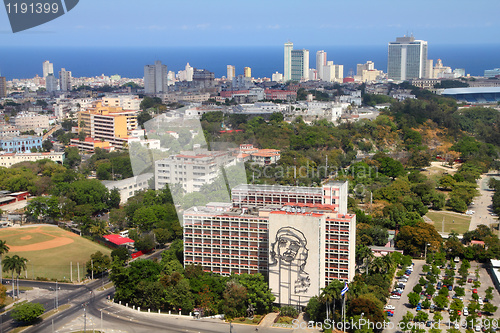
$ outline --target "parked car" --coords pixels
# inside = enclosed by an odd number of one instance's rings
[[[464,307],[463,311],[463,315],[466,316],[470,315],[469,314],[468,309],[467,307]]]
[[[469,283],[472,283],[472,278],[470,278],[466,281]]]
[[[485,304],[484,303],[482,299],[480,297],[478,300],[478,304],[481,305]]]
[[[427,321],[426,323],[426,327],[431,327],[432,325],[432,321]]]
[[[422,310],[421,306],[417,306],[416,309],[416,311],[421,311]]]
[[[392,294],[390,297],[390,299],[401,299],[401,296],[399,295]]]
[[[452,291],[453,290],[453,286],[451,285],[450,285],[446,287],[449,289],[447,290]]]
[[[385,306],[384,309],[389,310],[395,310],[395,306],[393,305],[389,305],[389,304]]]
[[[394,312],[392,312],[388,310],[386,310],[388,318],[389,317],[393,317],[394,316]]]
[[[475,287],[472,291],[473,294],[477,294],[477,290]]]
[[[480,325],[476,325],[475,327],[475,331],[478,332],[481,330],[481,326]]]

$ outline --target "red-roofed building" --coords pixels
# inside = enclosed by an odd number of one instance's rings
[[[113,247],[124,246],[128,247],[129,248],[133,248],[135,241],[127,237],[123,237],[117,234],[109,234],[111,235],[107,235],[103,236],[104,239],[113,245]]]

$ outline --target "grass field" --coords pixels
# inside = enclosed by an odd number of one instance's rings
[[[472,217],[459,215],[455,213],[447,212],[429,212],[425,215],[434,222],[435,229],[439,232],[443,231],[442,230],[443,216],[444,218],[444,232],[451,232],[452,230],[460,234],[462,234],[467,231],[468,231],[470,222]]]
[[[0,229],[0,239],[5,240],[10,249],[6,255],[11,256],[16,254],[20,256],[28,259],[27,266],[27,271],[21,272],[21,277],[32,279],[39,278],[56,279],[70,281],[77,281],[78,277],[78,269],[80,273],[80,281],[86,275],[85,264],[90,259],[90,255],[98,251],[109,255],[111,250],[103,246],[65,230],[59,228],[55,226],[41,226],[39,227],[13,228]],[[5,271],[2,276],[5,278],[12,277],[11,273]]]

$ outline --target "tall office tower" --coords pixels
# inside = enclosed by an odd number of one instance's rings
[[[323,70],[324,66],[326,66],[327,57],[327,53],[325,51],[321,50],[316,52],[316,67],[318,79],[321,80],[323,79]]]
[[[47,60],[43,62],[43,77],[45,78],[50,74],[54,74],[53,67],[53,63],[51,63]]]
[[[55,92],[57,89],[57,80],[53,74],[51,72],[50,75],[49,73],[45,79],[45,81],[46,91],[50,93]]]
[[[251,74],[251,68],[249,67],[244,67],[244,77],[250,78],[252,77]]]
[[[362,76],[363,72],[363,70],[370,71],[374,70],[374,64],[372,61],[368,61],[364,64],[357,64],[357,71],[356,75],[358,76]]]
[[[168,90],[168,71],[166,65],[162,65],[161,61],[155,61],[155,65],[148,65],[144,66],[144,77],[145,93],[147,94],[166,93]]]
[[[235,66],[231,65],[227,65],[227,80],[232,80],[235,76]]]
[[[395,42],[390,42],[388,46],[388,78],[395,80],[406,80],[420,78],[424,78],[427,73],[427,41],[417,40],[412,36],[406,36],[402,37],[397,37]]]
[[[343,65],[334,65],[333,61],[327,61],[327,63],[324,67],[323,72],[323,81],[330,82],[342,82],[343,76]]]
[[[292,63],[292,56],[293,44],[292,42],[288,42],[284,44],[284,82],[290,81],[292,78],[291,79]]]
[[[187,65],[185,67],[186,77],[186,81],[191,82],[193,79],[193,67],[190,66],[188,62]]]
[[[0,77],[0,98],[5,98],[7,95],[6,82],[6,78],[1,76]]]
[[[63,92],[71,91],[72,85],[72,75],[71,71],[66,71],[65,68],[61,68],[61,70],[59,73],[59,77],[60,91]]]
[[[309,50],[301,49],[303,50],[291,50],[291,80],[297,81],[306,80],[306,82],[309,78]]]

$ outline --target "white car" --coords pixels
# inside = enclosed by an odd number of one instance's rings
[[[460,329],[460,325],[458,323],[454,323],[456,324],[454,325],[455,329]]]
[[[470,315],[469,314],[468,309],[467,307],[464,307],[463,311],[463,315],[466,316]]]
[[[484,304],[482,299],[480,297],[478,300],[478,304],[481,305],[483,305]]]
[[[392,295],[391,294],[390,299],[401,299],[401,296],[397,295]]]
[[[481,326],[480,325],[476,325],[475,327],[475,331],[478,332],[480,332],[481,328]]]
[[[386,305],[384,308],[384,309],[389,310],[395,310],[395,306],[393,305]]]

